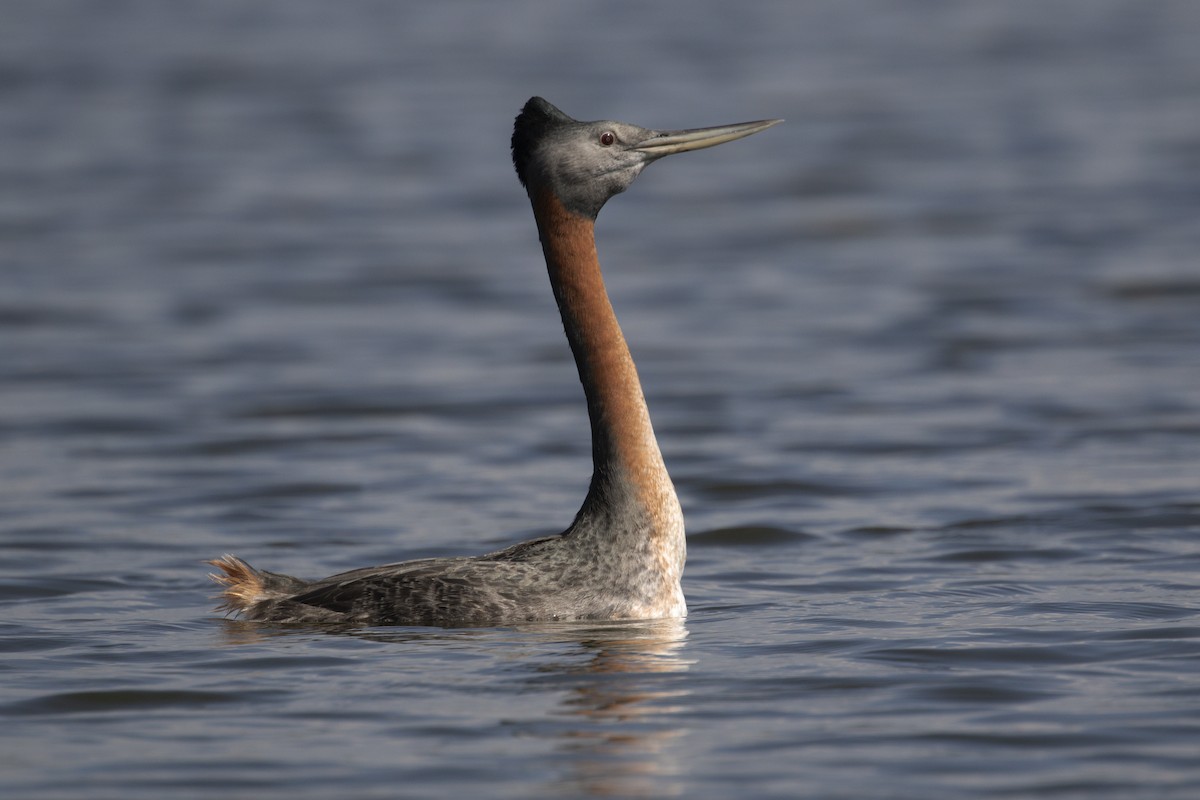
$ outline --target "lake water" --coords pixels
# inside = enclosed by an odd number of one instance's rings
[[[636,3],[4,3],[0,26],[0,794],[9,798],[739,797],[744,798],[1198,798],[1200,793],[1200,12],[1187,2]],[[542,94],[571,114],[671,129],[783,116],[788,123],[741,142],[657,164],[599,217],[600,254],[689,523],[686,622],[484,629],[380,628],[335,632],[242,624],[216,615],[203,560],[233,551],[262,567],[305,576],[432,554],[474,554],[565,527],[583,497],[591,465],[584,404],[548,288],[530,210],[507,159],[512,118],[530,94]]]

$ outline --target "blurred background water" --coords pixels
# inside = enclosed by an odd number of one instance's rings
[[[1151,0],[1016,2],[609,3],[9,2],[0,6],[0,707],[0,791],[8,798],[315,797],[1198,797],[1200,770],[1200,4]],[[788,124],[740,143],[656,165],[599,217],[599,251],[689,523],[686,623],[532,627],[514,630],[367,629],[341,633],[256,627],[214,616],[203,560],[232,550],[264,567],[306,576],[432,554],[473,554],[565,527],[582,498],[590,469],[585,410],[544,274],[529,206],[508,164],[512,116],[535,93],[576,115],[673,129],[779,116]]]

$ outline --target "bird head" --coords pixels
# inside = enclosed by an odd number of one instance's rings
[[[513,161],[519,178],[531,196],[540,191],[552,191],[569,211],[593,219],[608,199],[626,190],[648,164],[666,155],[709,147],[756,133],[782,120],[765,120],[718,127],[673,131],[658,131],[616,121],[581,121],[573,119],[542,98],[534,97],[527,102],[515,121],[512,142]]]

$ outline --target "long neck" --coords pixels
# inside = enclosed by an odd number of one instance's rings
[[[540,192],[533,196],[533,205],[552,287],[585,393],[591,427],[594,469],[591,487],[582,514],[599,502],[607,513],[620,513],[619,508],[649,518],[652,534],[682,537],[682,516],[654,434],[637,371],[606,292],[596,250],[593,221],[566,210],[551,192]]]

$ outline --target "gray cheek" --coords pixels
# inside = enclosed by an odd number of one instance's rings
[[[561,200],[566,208],[575,213],[590,219],[594,219],[609,197],[616,192],[612,191],[610,187],[600,182],[591,182],[593,183],[573,186],[562,192]]]

